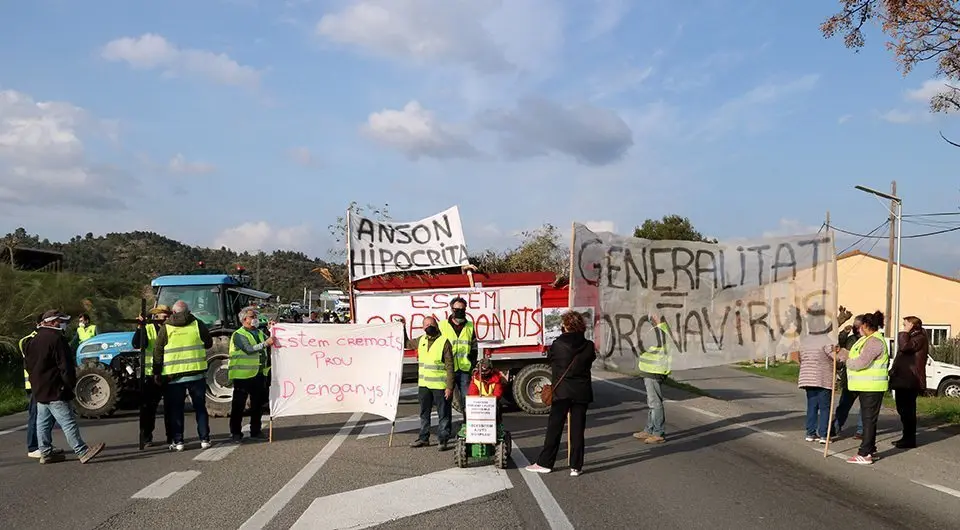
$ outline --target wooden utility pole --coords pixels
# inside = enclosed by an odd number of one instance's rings
[[[895,327],[892,322],[893,288],[893,279],[895,256],[896,228],[895,208],[896,208],[894,201],[890,201],[889,228],[889,247],[887,265],[886,304],[885,313],[885,334],[888,338],[892,337],[895,331]],[[896,180],[891,182],[891,195],[897,196]]]

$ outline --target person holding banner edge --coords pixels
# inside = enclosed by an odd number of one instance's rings
[[[670,354],[668,346],[669,336],[669,329],[667,323],[658,319],[655,315],[651,315],[649,320],[653,323],[656,340],[656,345],[647,348],[639,355],[638,369],[644,382],[647,397],[648,419],[645,430],[632,435],[647,444],[660,444],[665,442],[665,414],[663,402],[662,385],[671,371]]]
[[[228,375],[233,384],[230,424],[231,442],[238,443],[242,440],[242,421],[248,395],[251,407],[250,434],[251,439],[267,439],[262,430],[263,407],[269,399],[269,379],[271,347],[275,345],[275,339],[259,329],[259,314],[255,306],[242,309],[238,317],[243,326],[232,334],[229,347]]]
[[[453,352],[455,368],[455,383],[459,393],[458,399],[461,411],[465,411],[465,401],[472,376],[472,368],[476,365],[478,354],[478,348],[474,323],[467,318],[466,311],[467,303],[465,299],[458,296],[450,301],[451,314],[448,319],[440,322],[439,327],[442,334],[450,344]]]
[[[424,317],[425,334],[410,341],[410,347],[416,347],[418,354],[418,398],[420,405],[420,429],[418,437],[410,446],[414,448],[428,446],[431,421],[431,414],[435,404],[438,416],[438,426],[437,435],[440,451],[448,451],[452,430],[452,421],[451,400],[455,383],[454,376],[455,361],[452,347],[449,340],[443,336],[434,317]]]

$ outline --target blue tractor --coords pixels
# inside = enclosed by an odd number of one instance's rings
[[[250,280],[240,268],[238,275],[208,273],[164,276],[152,280],[158,305],[171,306],[180,299],[188,304],[193,315],[208,326],[214,339],[214,346],[207,351],[208,367],[206,377],[207,387],[206,404],[209,415],[216,417],[229,416],[233,389],[227,374],[228,344],[231,335],[239,327],[238,314],[242,308],[251,305],[261,306],[271,298],[270,294],[250,288]],[[139,367],[139,351],[132,347],[134,332],[112,332],[97,335],[79,344],[76,357],[77,365],[76,408],[79,415],[89,418],[99,418],[113,414],[121,401],[130,398],[135,401],[137,396]]]

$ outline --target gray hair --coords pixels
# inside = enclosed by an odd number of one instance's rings
[[[246,318],[249,313],[253,313],[255,317],[259,317],[259,310],[253,306],[249,306],[244,308],[239,312],[238,316],[241,323],[245,317]]]
[[[187,303],[182,300],[177,300],[173,305],[171,310],[175,313],[189,313],[189,307]]]

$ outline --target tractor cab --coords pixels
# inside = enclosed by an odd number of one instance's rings
[[[204,322],[213,334],[226,330],[233,331],[239,328],[238,313],[245,307],[252,305],[259,305],[270,298],[270,294],[247,287],[235,276],[223,274],[197,274],[199,275],[165,276],[154,279],[152,285],[156,291],[157,304],[171,306],[181,300],[187,303],[192,314],[198,319]]]

